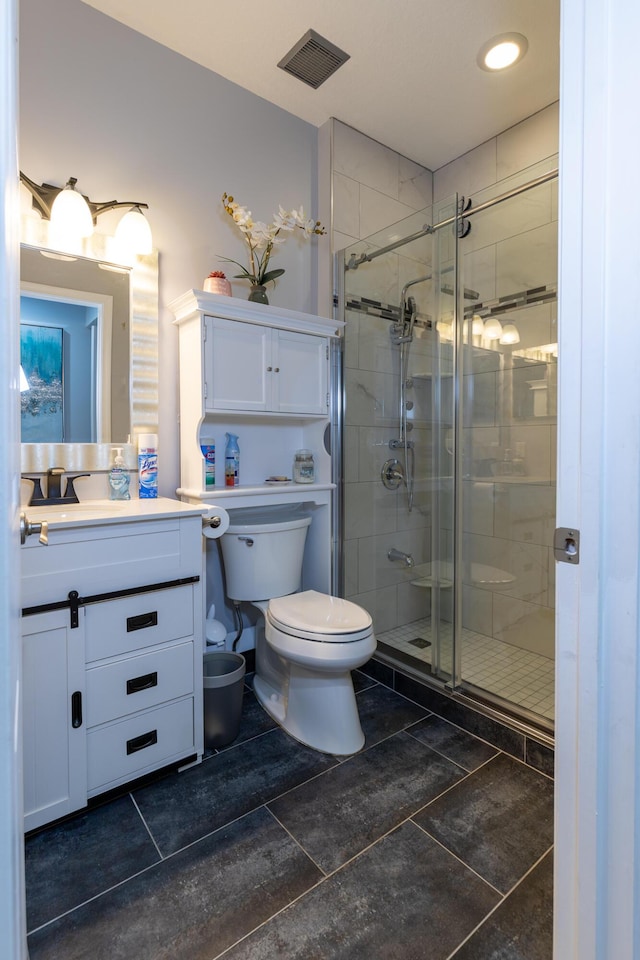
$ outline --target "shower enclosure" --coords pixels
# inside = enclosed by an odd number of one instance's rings
[[[339,591],[371,612],[381,655],[389,663],[427,676],[447,688],[505,711],[550,732],[553,728],[555,459],[556,381],[557,176],[553,164],[547,162],[472,198],[452,197],[344,250],[338,257],[340,311],[345,324],[342,359],[341,449]]]

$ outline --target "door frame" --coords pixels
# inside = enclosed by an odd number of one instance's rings
[[[4,931],[6,956],[13,959],[27,957],[24,884],[22,805],[22,778],[20,718],[20,594],[18,512],[19,498],[20,458],[18,373],[19,369],[19,188],[17,154],[18,75],[18,0],[0,0],[0,186],[4,203],[0,204],[0,325],[3,347],[0,356],[0,432],[3,454],[0,460],[0,502],[3,506],[3,525],[0,547],[0,780],[3,786],[0,796],[0,928]]]

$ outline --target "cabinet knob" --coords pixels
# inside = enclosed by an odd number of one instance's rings
[[[265,369],[267,369],[267,372],[271,372],[273,368],[270,366],[269,366]]]
[[[274,369],[274,373],[275,371],[276,373],[280,372],[280,368],[279,367],[275,367]]]

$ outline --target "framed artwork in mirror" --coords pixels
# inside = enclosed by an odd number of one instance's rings
[[[21,430],[23,442],[64,442],[63,338],[63,329],[58,327],[20,323],[20,353],[22,369],[26,378],[26,388],[21,390]]]

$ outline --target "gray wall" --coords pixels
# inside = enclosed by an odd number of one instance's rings
[[[192,287],[200,288],[210,269],[232,270],[218,259],[223,255],[245,262],[241,235],[221,209],[220,196],[226,190],[251,209],[256,218],[269,221],[280,204],[288,208],[302,204],[309,214],[316,214],[316,128],[103,15],[78,0],[20,0],[20,114],[19,167],[33,180],[63,185],[70,176],[78,177],[78,188],[94,201],[137,200],[150,204],[148,214],[160,260],[160,494],[172,496],[179,482],[177,374],[177,336],[167,302]],[[316,243],[290,238],[271,263],[287,270],[270,297],[272,304],[315,313],[317,300]],[[245,298],[248,285],[235,281],[233,295]]]

